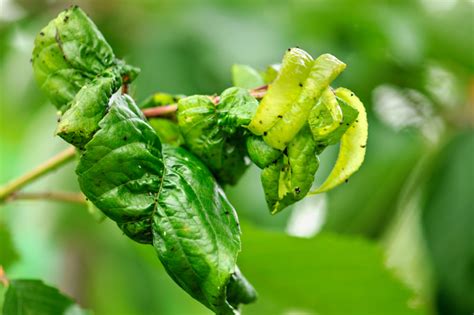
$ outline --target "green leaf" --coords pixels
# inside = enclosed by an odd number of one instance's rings
[[[237,133],[231,136],[219,127],[219,117],[224,117],[220,120],[234,123],[239,121],[238,113],[228,106],[235,103],[227,98],[224,110],[230,111],[233,116],[226,117],[219,113],[214,104],[207,96],[201,96],[197,95],[181,99],[178,104],[178,112],[177,114],[178,124],[186,145],[192,153],[196,155],[209,167],[220,183],[224,183],[235,184],[241,176],[248,166],[244,160],[245,154],[245,150],[241,133]],[[236,104],[246,106],[245,102],[237,101]]]
[[[179,95],[181,94],[176,95],[167,93],[158,92],[154,94],[145,99],[144,101],[139,104],[139,107],[143,109],[146,108],[155,107],[173,104],[178,102],[180,99],[186,97],[183,95]]]
[[[226,290],[232,275],[236,270],[237,255],[240,250],[240,231],[235,211],[205,165],[194,156],[183,149],[166,146],[162,149],[160,141],[153,129],[144,119],[139,109],[128,96],[115,95],[111,100],[108,112],[99,124],[100,128],[85,148],[76,171],[82,191],[97,207],[118,224],[125,234],[138,242],[153,244],[161,261],[169,274],[185,291],[212,310],[224,314],[233,314],[236,310],[230,303],[234,305],[247,301],[228,301]],[[241,288],[245,293],[246,287]]]
[[[42,281],[36,280],[12,280],[5,295],[3,310],[3,315],[22,314],[47,315],[91,315],[92,313],[82,309],[70,298],[64,295],[55,288],[45,285]]]
[[[291,106],[287,113],[271,127],[264,136],[264,140],[270,145],[275,148],[283,150],[304,125],[307,122],[308,116],[312,108],[316,103],[323,92],[338,75],[345,69],[346,65],[335,57],[329,54],[324,54],[315,59],[305,81],[302,86],[295,102],[290,104]],[[292,88],[297,89],[297,87]]]
[[[226,133],[232,134],[236,132],[238,128],[247,126],[250,122],[255,113],[258,106],[258,102],[246,89],[235,87],[225,90],[220,96],[220,100],[217,106],[218,116],[218,124]]]
[[[305,126],[290,143],[287,149],[287,153],[280,157],[279,160],[267,167],[262,171],[261,178],[265,194],[266,200],[272,214],[276,213],[306,196],[310,189],[314,180],[314,176],[319,166],[319,160],[315,153],[316,146],[308,126]]]
[[[259,136],[248,136],[246,140],[246,147],[248,154],[250,158],[258,167],[262,169],[266,167],[271,163],[279,159],[282,154],[282,151],[275,149],[270,146]]]
[[[176,122],[172,121],[168,119],[160,118],[153,118],[149,120],[149,123],[153,128],[160,139],[161,142],[175,146],[180,146],[184,144],[184,140],[180,132],[179,127]]]
[[[338,143],[345,132],[356,119],[358,115],[358,111],[349,105],[341,99],[336,97],[329,87],[323,94],[316,105],[312,108],[308,118],[308,123],[314,138],[318,146],[318,153],[321,153],[323,149],[330,145]]]
[[[474,280],[473,276],[474,256],[473,234],[474,216],[473,212],[474,196],[472,189],[472,180],[474,176],[474,134],[471,130],[454,137],[441,151],[437,157],[430,174],[426,179],[427,185],[423,207],[422,223],[429,253],[432,259],[437,283],[437,306],[440,314],[470,314],[474,309]]]
[[[1,246],[0,255],[0,266],[2,266],[6,269],[8,268],[20,258],[16,250],[10,233],[6,225],[0,222],[0,242]]]
[[[56,132],[61,138],[77,147],[82,148],[89,141],[98,128],[98,124],[105,114],[111,95],[120,87],[121,81],[115,73],[110,72],[110,74],[99,77],[88,83],[82,87],[72,101],[70,107],[62,116],[59,121]]]
[[[61,13],[44,28],[40,32],[36,37],[32,60],[34,72],[38,84],[54,105],[61,111],[65,111],[75,96],[84,85],[103,73],[109,68],[116,68],[120,78],[126,83],[132,81],[140,70],[127,65],[122,61],[116,59],[111,48],[95,25],[79,7],[73,6]]]
[[[284,55],[280,72],[274,81],[269,87],[267,93],[258,106],[256,114],[249,125],[249,129],[256,135],[262,135],[270,129],[280,119],[289,111],[293,103],[297,100],[302,88],[302,86],[307,77],[313,63],[313,59],[309,54],[302,50],[297,48],[291,48]]]
[[[248,303],[255,300],[247,298],[227,301],[226,288],[231,276],[235,272],[237,255],[240,250],[240,230],[235,211],[205,166],[196,158],[181,148],[175,148],[165,147],[166,169],[156,211],[153,217],[154,247],[168,272],[179,285],[195,298],[211,309],[219,313],[233,313],[234,311],[230,304]],[[240,288],[232,291],[241,292]],[[248,287],[238,283],[239,286]]]
[[[246,245],[244,251],[239,257],[239,264],[241,268],[259,290],[259,299],[257,303],[244,307],[243,314],[291,314],[358,315],[364,314],[371,315],[402,315],[427,314],[422,310],[417,310],[409,307],[411,300],[416,297],[385,267],[384,256],[378,244],[359,238],[349,237],[328,233],[320,234],[310,239],[295,238],[284,234],[262,230],[250,225],[243,224],[243,241]]]
[[[251,67],[246,65],[236,64],[232,66],[232,82],[234,86],[246,89],[250,89],[258,87],[264,85],[264,81],[258,71]]]
[[[321,186],[309,194],[315,194],[324,192],[334,188],[344,182],[354,173],[359,169],[363,162],[365,157],[366,147],[368,135],[368,124],[365,109],[362,103],[350,90],[343,88],[338,88],[335,95],[359,112],[358,119],[352,123],[349,128],[342,137],[338,156],[335,164],[331,172]]]
[[[273,64],[269,66],[268,66],[265,71],[262,72],[261,75],[263,77],[264,81],[265,84],[269,84],[273,82],[276,78],[277,77],[279,72],[280,72],[281,66],[280,64]]]

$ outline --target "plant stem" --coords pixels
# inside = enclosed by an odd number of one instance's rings
[[[161,106],[154,107],[143,109],[143,114],[148,118],[156,117],[165,116],[175,113],[179,106],[175,103],[172,104]],[[265,86],[258,87],[254,89],[249,90],[250,94],[257,99],[261,99],[266,93],[268,89],[268,85],[263,85]],[[212,96],[208,96],[213,102],[216,106],[219,101],[219,96],[214,95]]]
[[[16,192],[11,194],[7,200],[7,201],[24,200],[46,200],[64,202],[76,203],[86,205],[86,200],[84,196],[80,193],[66,192],[34,192],[30,193],[22,192]]]
[[[18,178],[13,180],[0,188],[0,203],[4,202],[9,197],[21,188],[48,173],[54,170],[70,161],[74,158],[75,154],[75,149],[72,147],[70,147],[45,162],[29,172],[23,175]]]

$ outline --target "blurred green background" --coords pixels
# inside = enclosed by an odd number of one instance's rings
[[[188,94],[216,94],[230,85],[230,68],[234,63],[247,64],[260,69],[279,61],[287,47],[299,46],[315,56],[328,51],[349,65],[335,84],[354,90],[368,108],[369,138],[366,160],[360,171],[346,184],[329,193],[306,199],[277,216],[271,216],[266,207],[256,167],[249,170],[237,186],[226,189],[243,223],[243,251],[239,259],[240,267],[259,292],[258,302],[243,308],[243,314],[327,315],[430,314],[450,315],[473,314],[474,307],[474,2],[465,0],[402,0],[398,1],[338,0],[311,1],[215,0],[192,1],[114,0],[63,1],[47,0],[0,0],[0,184],[15,178],[66,147],[54,134],[56,114],[34,82],[29,61],[35,36],[44,25],[70,4],[78,4],[91,16],[118,56],[143,69],[131,92],[139,102],[155,91]],[[151,248],[132,243],[108,220],[100,223],[81,206],[38,201],[19,201],[0,206],[0,263],[10,278],[38,278],[70,295],[83,307],[100,314],[210,314],[207,310],[189,297],[169,279]],[[78,191],[73,164],[64,168],[28,187],[28,191]],[[323,179],[334,162],[337,147],[324,153],[318,179]]]

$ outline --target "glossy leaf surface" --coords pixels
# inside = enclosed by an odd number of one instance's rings
[[[227,302],[226,287],[235,270],[237,254],[240,250],[240,233],[236,213],[228,201],[206,166],[194,156],[181,148],[165,147],[162,154],[161,142],[151,126],[146,122],[138,108],[128,96],[115,95],[111,100],[109,111],[99,124],[100,128],[87,145],[77,168],[81,189],[90,200],[109,217],[114,220],[125,233],[137,242],[153,244],[161,261],[172,278],[192,296],[217,313],[230,314],[236,310]]]

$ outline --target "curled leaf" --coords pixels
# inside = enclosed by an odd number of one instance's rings
[[[266,143],[261,137],[257,136],[248,136],[246,140],[246,146],[248,154],[250,158],[258,167],[263,169],[271,163],[279,159],[283,152],[279,150],[273,148]]]
[[[325,147],[338,143],[345,132],[356,119],[358,115],[358,111],[339,98],[328,88],[323,94],[316,105],[312,109],[308,118],[308,123],[314,138],[317,144],[317,149],[318,155]]]
[[[248,128],[256,135],[262,135],[270,129],[280,119],[289,111],[293,103],[297,100],[302,88],[303,84],[307,77],[312,65],[313,60],[311,56],[303,50],[296,48],[291,48],[284,55],[281,68],[275,80],[269,86],[267,93],[261,101],[253,118]]]
[[[353,122],[341,138],[341,142],[338,156],[335,164],[331,172],[322,185],[315,190],[309,193],[312,194],[322,193],[331,189],[346,181],[349,177],[359,169],[364,160],[368,135],[368,125],[366,112],[362,103],[354,93],[347,89],[343,88],[338,88],[335,92],[336,96],[348,105],[358,111],[358,119]]]
[[[306,196],[310,189],[314,180],[314,176],[319,166],[319,160],[315,153],[316,145],[308,126],[305,126],[290,143],[287,149],[287,153],[282,156],[276,161],[263,169],[261,176],[262,184],[264,189],[266,200],[272,214],[276,213]]]
[[[232,134],[236,132],[240,127],[248,125],[255,114],[259,102],[245,89],[236,87],[231,88],[227,89],[221,94],[219,103],[217,107],[218,115],[218,124],[226,133]]]
[[[311,69],[302,87],[297,99],[288,110],[264,135],[264,140],[273,147],[278,149],[283,150],[304,125],[307,121],[309,113],[320,97],[324,90],[328,88],[330,83],[344,70],[346,65],[332,55],[327,54],[323,54],[314,61]]]
[[[181,99],[178,104],[177,118],[179,127],[184,139],[186,146],[206,164],[221,183],[235,184],[249,165],[245,160],[245,150],[242,126],[249,123],[257,105],[257,101],[243,88],[230,88],[222,93],[220,102],[217,106],[206,96],[193,96]]]
[[[64,111],[69,107],[69,103],[84,85],[103,73],[109,68],[115,68],[120,78],[127,82],[132,81],[138,73],[138,69],[125,64],[123,61],[116,59],[111,48],[95,25],[79,7],[73,6],[61,13],[44,28],[40,31],[35,40],[32,61],[36,79],[40,87],[50,100],[59,110]]]

